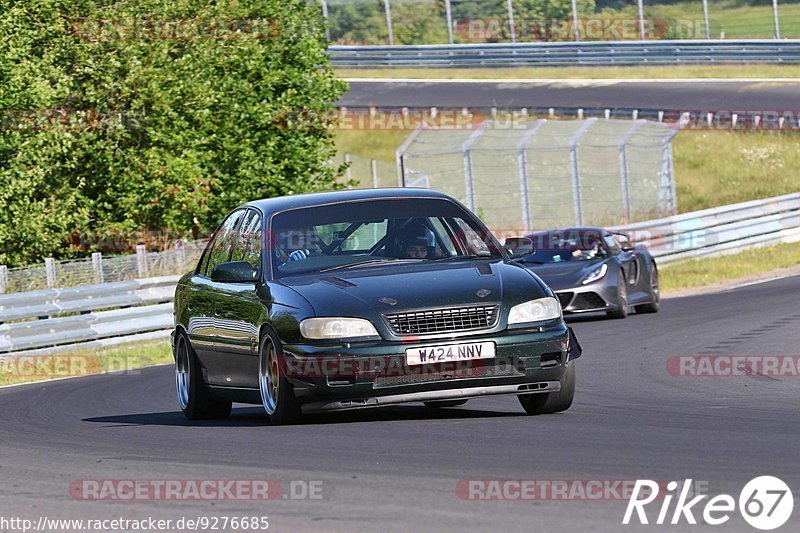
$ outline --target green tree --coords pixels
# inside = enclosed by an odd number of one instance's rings
[[[39,0],[28,3],[0,0],[0,263],[13,265],[40,260],[42,256],[66,257],[80,252],[66,245],[75,233],[208,231],[231,208],[250,199],[333,188],[342,169],[327,164],[336,151],[330,122],[332,104],[347,88],[335,77],[326,58],[322,18],[318,8],[302,0],[143,0],[136,2],[105,0]],[[118,22],[100,25],[97,20]]]

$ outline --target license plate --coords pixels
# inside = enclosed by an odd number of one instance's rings
[[[472,343],[448,345],[414,348],[410,348],[406,350],[407,365],[416,365],[455,361],[482,359],[490,359],[495,357],[495,342],[482,342],[480,343]]]

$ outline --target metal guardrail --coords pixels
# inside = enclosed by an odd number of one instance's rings
[[[564,42],[546,42],[507,44],[468,44],[401,46],[329,46],[328,53],[334,67],[472,67],[545,66],[608,66],[728,63],[740,64],[757,63],[800,63],[800,40],[771,40],[711,40],[689,41],[668,40],[650,41]]]
[[[178,275],[124,282],[0,295],[0,322],[0,345],[0,358],[24,355],[38,355],[69,350],[92,348],[125,342],[132,342],[166,337],[173,326],[172,301]],[[750,247],[800,241],[800,192],[777,197],[731,205],[616,227],[630,233],[632,241],[647,245],[660,264],[678,260],[737,252]]]
[[[661,263],[712,255],[719,255],[738,252],[745,248],[800,241],[800,192],[777,197],[740,203],[617,227],[616,229],[627,231],[634,242],[647,245],[654,257]]]

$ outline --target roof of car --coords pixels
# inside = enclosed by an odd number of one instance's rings
[[[552,229],[537,231],[530,234],[533,235],[538,235],[554,233],[572,233],[595,232],[602,233],[608,230],[604,228],[593,226],[573,226],[575,227],[552,228]]]
[[[255,207],[268,214],[289,209],[354,201],[407,198],[435,198],[453,200],[450,196],[435,190],[422,188],[382,188],[378,189],[354,189],[283,196],[252,201],[245,205]]]

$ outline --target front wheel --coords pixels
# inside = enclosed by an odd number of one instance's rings
[[[259,369],[258,382],[263,406],[273,425],[289,424],[297,420],[301,415],[299,403],[295,398],[293,388],[281,371],[280,356],[281,358],[280,345],[271,335],[265,333],[260,343],[259,356]]]
[[[660,291],[659,287],[658,272],[655,264],[652,264],[650,294],[651,302],[644,304],[636,305],[635,309],[637,313],[655,313],[659,311]]]
[[[571,361],[567,363],[567,369],[565,375],[560,379],[561,389],[559,392],[542,393],[523,395],[518,395],[518,400],[526,412],[531,415],[547,414],[561,412],[567,410],[573,403],[575,387],[575,362]]]
[[[628,307],[627,292],[626,279],[624,274],[621,270],[618,277],[617,306],[617,308],[611,311],[607,311],[607,315],[609,318],[622,319],[626,318],[628,314]]]
[[[231,411],[231,402],[220,399],[213,395],[204,382],[200,365],[196,355],[184,333],[180,332],[176,334],[175,367],[175,379],[178,401],[184,415],[189,419],[210,419],[225,418],[229,416]]]

